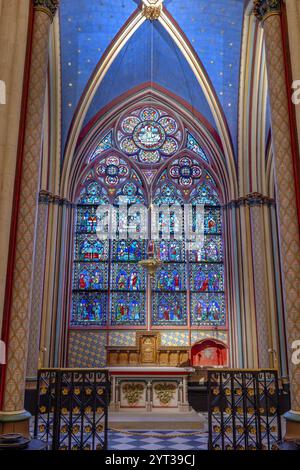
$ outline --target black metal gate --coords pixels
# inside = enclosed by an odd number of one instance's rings
[[[107,370],[91,369],[42,369],[38,371],[37,406],[35,420],[34,436],[47,443],[47,448],[53,450],[107,450],[108,408],[109,404],[110,386]]]
[[[208,406],[209,436],[208,449],[213,450],[276,450],[281,440],[281,423],[279,409],[279,392],[277,371],[273,370],[212,370],[208,371]]]

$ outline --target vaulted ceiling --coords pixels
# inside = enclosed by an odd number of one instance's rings
[[[222,109],[229,128],[235,152],[237,148],[238,102],[241,46],[244,9],[245,0],[164,0],[164,8],[182,31],[182,40],[189,44],[196,53]],[[216,128],[215,120],[207,99],[188,61],[163,25],[157,21],[144,21],[121,49],[105,75],[92,100],[84,120],[84,125],[102,108],[116,98],[134,87],[147,82],[158,84],[186,101],[192,109],[204,115],[211,125]],[[140,4],[140,0],[61,0],[60,15],[61,58],[62,70],[62,148],[64,149],[72,120],[77,106],[88,87],[93,72],[121,29]]]

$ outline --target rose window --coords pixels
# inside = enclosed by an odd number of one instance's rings
[[[186,187],[191,186],[195,184],[196,180],[200,178],[202,174],[202,169],[198,163],[187,157],[184,157],[179,159],[177,163],[172,166],[169,171],[171,177],[177,180],[177,181],[181,186]]]
[[[180,141],[182,138],[182,133],[176,120],[172,117],[167,115],[162,111],[151,107],[148,107],[141,110],[136,111],[121,121],[119,130],[117,133],[117,139],[121,150],[126,154],[133,157],[141,163],[148,164],[152,164],[159,163],[162,158],[166,158],[172,155],[179,150]]]
[[[100,163],[96,170],[98,176],[105,178],[106,184],[115,186],[119,184],[121,178],[124,178],[128,176],[129,172],[128,168],[125,164],[121,163],[119,158],[115,156],[110,156]]]

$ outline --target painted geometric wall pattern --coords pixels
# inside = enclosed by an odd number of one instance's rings
[[[161,342],[162,346],[188,346],[189,344],[189,332],[187,331],[162,331],[160,332],[161,336]]]
[[[136,342],[136,335],[135,331],[111,331],[109,334],[109,345],[112,346],[135,346]]]
[[[227,344],[228,342],[228,337],[227,332],[215,331],[205,330],[207,331],[196,330],[198,331],[192,331],[191,334],[191,344],[195,344],[194,343],[203,339],[210,338],[218,339],[222,341]]]
[[[106,332],[96,331],[86,331],[70,331],[69,344],[69,350],[68,367],[75,368],[104,367],[106,364]]]

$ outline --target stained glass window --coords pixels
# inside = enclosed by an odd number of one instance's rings
[[[135,109],[130,116],[126,116],[120,120],[117,130],[117,141],[121,151],[143,164],[150,165],[157,164],[175,154],[179,149],[182,142],[183,132],[179,123],[175,118],[170,116],[167,111],[159,108],[149,107]]]
[[[78,192],[75,228],[73,284],[73,295],[70,325],[80,327],[153,328],[180,327],[193,328],[226,327],[226,318],[222,218],[219,192],[213,176],[207,168],[209,159],[194,133],[186,130],[178,117],[163,107],[145,104],[120,117],[113,129],[105,131],[85,167]],[[138,262],[147,258],[147,247],[149,239],[155,239],[155,255],[163,263],[157,271],[152,287],[147,280],[146,273]],[[112,239],[99,238],[98,227],[107,215],[103,228],[108,229],[109,222],[116,229]],[[98,208],[103,206],[112,208],[110,212],[99,212]],[[150,221],[151,233],[144,231],[146,221]],[[201,234],[200,239],[195,242],[195,234]]]
[[[192,192],[191,204],[193,205],[192,220],[193,229],[195,230],[197,225],[197,211],[195,210],[197,205],[204,205],[203,241],[198,248],[190,250],[189,254],[190,274],[191,322],[192,326],[226,326],[225,306],[223,252],[222,223],[221,209],[218,194],[213,179],[207,171],[201,184]]]

